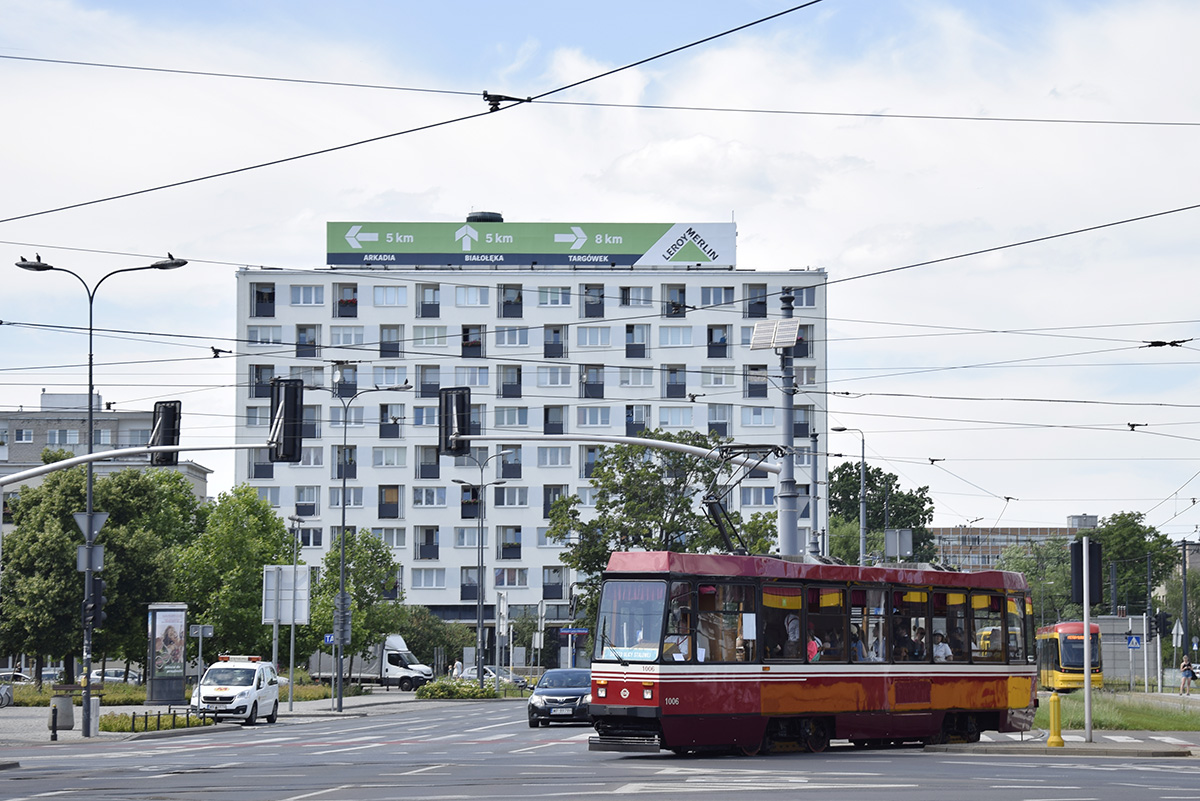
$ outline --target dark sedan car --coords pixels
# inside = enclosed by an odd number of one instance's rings
[[[590,707],[591,698],[590,671],[586,669],[550,669],[542,675],[528,701],[528,718],[530,727],[547,726],[552,722],[591,722]]]

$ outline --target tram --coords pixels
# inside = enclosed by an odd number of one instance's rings
[[[589,750],[687,753],[710,750],[738,751],[750,755],[774,749],[823,751],[832,739],[847,739],[860,746],[915,741],[930,743],[978,741],[981,731],[1029,731],[1037,704],[1032,605],[1023,575],[999,571],[959,572],[901,567],[866,567],[794,561],[762,556],[660,552],[614,552],[603,575],[593,644],[591,713],[597,734],[589,739]]]
[[[1085,681],[1083,646],[1084,642],[1084,630],[1082,621],[1060,622],[1036,629],[1037,661],[1040,687],[1046,690],[1069,691],[1083,688]],[[1090,633],[1091,682],[1093,689],[1101,689],[1103,685],[1100,627],[1095,623],[1089,623]]]

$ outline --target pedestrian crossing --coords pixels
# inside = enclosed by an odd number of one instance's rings
[[[1123,744],[1134,744],[1161,743],[1176,746],[1187,746],[1200,748],[1200,732],[1190,741],[1167,735],[1147,735],[1097,734],[1093,736],[1093,742],[1107,742]],[[1007,733],[984,732],[980,736],[980,742],[990,743],[1009,742],[1036,742],[1045,740],[1046,734],[1041,732]],[[1083,734],[1063,733],[1061,738],[1067,743],[1082,743],[1087,741]]]

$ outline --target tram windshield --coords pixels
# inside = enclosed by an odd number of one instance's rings
[[[1084,642],[1082,634],[1062,634],[1061,639],[1061,666],[1067,668],[1082,668],[1084,657]],[[1091,636],[1091,663],[1093,668],[1100,666],[1100,648],[1099,635],[1094,633]]]
[[[598,611],[597,632],[593,639],[594,645],[593,659],[599,661],[621,661],[652,662],[658,660],[666,602],[666,583],[662,581],[641,581],[609,580],[603,584]]]

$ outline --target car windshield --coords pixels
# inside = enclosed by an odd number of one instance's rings
[[[537,685],[538,690],[548,689],[585,688],[590,688],[590,672],[586,670],[554,670],[546,673],[542,676]]]
[[[206,672],[202,681],[202,685],[239,686],[251,686],[254,680],[255,670],[251,668],[243,668],[223,667],[221,668],[211,668]]]

